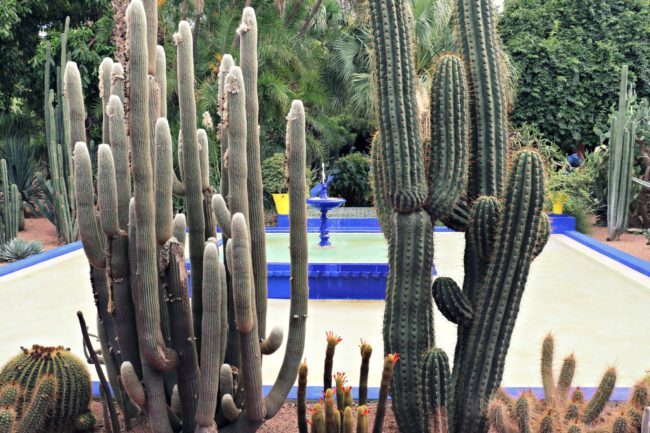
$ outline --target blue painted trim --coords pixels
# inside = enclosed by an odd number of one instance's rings
[[[330,300],[385,300],[386,283],[389,269],[387,263],[309,263],[308,268],[309,299]],[[290,299],[290,263],[268,263],[268,299]],[[188,273],[188,291],[191,298],[191,264],[187,259],[186,266]],[[432,270],[432,275],[438,275],[434,264]]]
[[[650,262],[648,262],[617,249],[597,240],[576,231],[569,231],[564,234],[568,237],[592,249],[597,252],[622,264],[646,276],[650,276]]]
[[[551,223],[551,232],[554,234],[564,234],[567,232],[576,230],[576,220],[573,216],[561,214],[549,214],[549,218]]]
[[[380,233],[381,229],[378,219],[373,217],[367,218],[338,218],[334,217],[328,219],[329,228],[331,233]],[[553,234],[562,234],[568,231],[572,231],[576,229],[576,221],[574,217],[567,215],[549,214]],[[266,227],[266,233],[288,233],[289,229],[289,220],[288,215],[277,215],[277,225]],[[320,232],[320,218],[313,217],[307,219],[307,229],[309,233],[316,233]],[[443,226],[437,226],[433,228],[435,232],[455,232],[451,229]]]
[[[0,277],[19,271],[26,268],[46,261],[69,253],[81,249],[82,247],[81,241],[76,241],[33,256],[5,265],[0,268]]]
[[[544,392],[542,387],[506,387],[505,390],[507,394],[513,397],[518,397],[523,391],[532,391],[536,398],[543,399]],[[631,392],[631,388],[627,387],[616,387],[613,392],[610,401],[627,401]],[[312,401],[319,400],[323,395],[322,386],[307,386],[306,399]],[[379,387],[368,387],[368,400],[378,400],[379,396]],[[587,400],[591,399],[596,391],[596,387],[581,388]],[[99,381],[92,381],[92,391],[94,397],[99,397]],[[297,400],[297,387],[293,386],[287,397],[288,400]],[[358,401],[358,388],[353,386],[352,391],[353,399]],[[269,393],[272,385],[263,385],[263,391],[265,395]]]

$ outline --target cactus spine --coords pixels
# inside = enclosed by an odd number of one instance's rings
[[[634,156],[635,141],[638,123],[632,118],[629,99],[631,92],[628,88],[628,65],[622,65],[621,74],[618,109],[617,113],[611,117],[610,126],[608,181],[607,219],[608,223],[608,240],[616,240],[626,231],[629,209],[629,203]]]
[[[0,371],[0,401],[4,409],[5,425],[9,424],[9,418],[14,429],[7,429],[8,432],[40,433],[50,431],[65,431],[78,432],[91,430],[94,424],[94,418],[89,408],[91,395],[90,376],[82,361],[62,347],[44,347],[35,345],[30,349],[23,348],[21,353],[10,360]],[[0,432],[3,427],[3,413],[0,411]],[[89,417],[86,421],[80,423],[80,417]]]
[[[384,347],[386,352],[399,352],[401,357],[393,381],[393,406],[400,429],[412,433],[429,431],[430,424],[444,427],[443,414],[428,410],[423,397],[431,393],[429,386],[442,383],[442,369],[438,369],[436,380],[425,381],[421,374],[426,357],[421,356],[435,347],[433,323],[431,272],[433,256],[432,218],[457,222],[460,229],[466,229],[465,278],[462,291],[448,280],[443,280],[432,288],[435,299],[443,313],[459,325],[453,375],[449,381],[454,387],[450,401],[435,403],[448,408],[450,432],[477,433],[483,430],[488,400],[501,380],[505,359],[531,262],[543,247],[542,208],[544,190],[541,158],[534,151],[524,150],[513,156],[506,182],[508,162],[505,96],[500,74],[495,23],[490,0],[458,0],[458,9],[465,68],[457,56],[443,55],[436,64],[432,95],[432,144],[423,152],[418,134],[408,4],[400,0],[371,0],[370,7],[377,74],[378,111],[381,139],[374,142],[373,159],[377,167],[375,194],[383,230],[389,244],[389,273],[384,321]],[[464,199],[467,168],[470,164],[469,188]],[[414,389],[421,398],[411,398]],[[502,206],[498,203],[501,196],[506,197]]]

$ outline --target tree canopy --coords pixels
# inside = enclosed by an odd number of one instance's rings
[[[616,100],[621,65],[628,64],[637,81],[637,91],[640,96],[650,96],[650,0],[506,0],[500,30],[506,51],[510,54],[519,71],[519,90],[511,120],[516,125],[527,123],[536,125],[551,140],[561,145],[564,150],[570,150],[580,143],[593,146],[598,143],[598,138],[593,131],[594,125],[602,123]]]

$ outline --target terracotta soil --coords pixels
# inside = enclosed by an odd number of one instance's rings
[[[607,241],[607,227],[593,226],[588,234],[589,236],[602,242],[610,246],[646,261],[650,262],[650,246],[645,236],[639,234],[625,233],[622,235],[618,241]]]
[[[47,251],[60,246],[56,231],[56,227],[45,217],[39,218],[29,218],[25,219],[25,229],[17,234],[19,238],[28,241],[39,240],[42,245],[42,251]],[[8,263],[0,261],[0,267]]]
[[[279,413],[265,423],[258,431],[260,433],[298,433],[296,404],[291,402],[287,402],[283,406]],[[386,415],[384,422],[383,433],[399,433],[390,405],[390,400],[387,404]],[[96,433],[105,433],[101,404],[97,399],[92,402],[92,409],[97,419],[97,424]],[[134,433],[151,433],[145,420],[141,419],[134,422],[130,431]],[[372,402],[369,404],[370,410],[369,417],[369,430],[374,424],[374,419],[376,411],[376,403]],[[314,402],[308,402],[308,410]],[[120,416],[121,427],[123,428],[123,421]]]

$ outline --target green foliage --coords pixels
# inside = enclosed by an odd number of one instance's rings
[[[516,106],[511,119],[516,126],[526,122],[537,125],[548,139],[559,144],[566,152],[580,143],[593,144],[598,138],[592,133],[592,126],[605,120],[618,91],[618,73],[621,64],[627,63],[638,80],[638,91],[641,96],[650,95],[650,11],[645,0],[561,0],[553,1],[531,0],[507,0],[499,27],[505,45],[519,71],[519,90]]]
[[[0,246],[0,261],[7,262],[11,262],[24,259],[33,255],[40,253],[42,250],[42,245],[40,241],[26,241],[16,237],[4,244]]]
[[[274,155],[266,159],[262,163],[262,177],[264,189],[264,194],[267,195],[282,193],[287,193],[288,189],[288,185],[286,181],[285,170],[285,155],[282,153],[275,153]]]
[[[332,168],[331,173],[335,176],[330,188],[330,194],[334,196],[339,196],[346,199],[346,206],[370,206],[372,203],[372,192],[369,179],[370,163],[368,156],[358,152],[355,152],[338,159]]]
[[[76,41],[69,43],[72,59],[83,64],[86,70],[93,72],[99,63],[93,63],[96,56],[102,56],[111,52],[107,52],[111,34],[112,18],[110,0],[40,0],[24,1],[11,0],[3,1],[0,16],[0,62],[4,65],[0,70],[0,112],[10,111],[15,102],[19,100],[25,103],[25,111],[41,112],[42,100],[41,87],[34,83],[42,83],[42,67],[44,56],[44,45],[46,41],[54,42],[58,40],[66,15],[71,16],[71,32],[76,34],[70,37]],[[87,91],[96,92],[97,85],[90,85]],[[53,49],[58,49],[57,44],[53,43]]]

